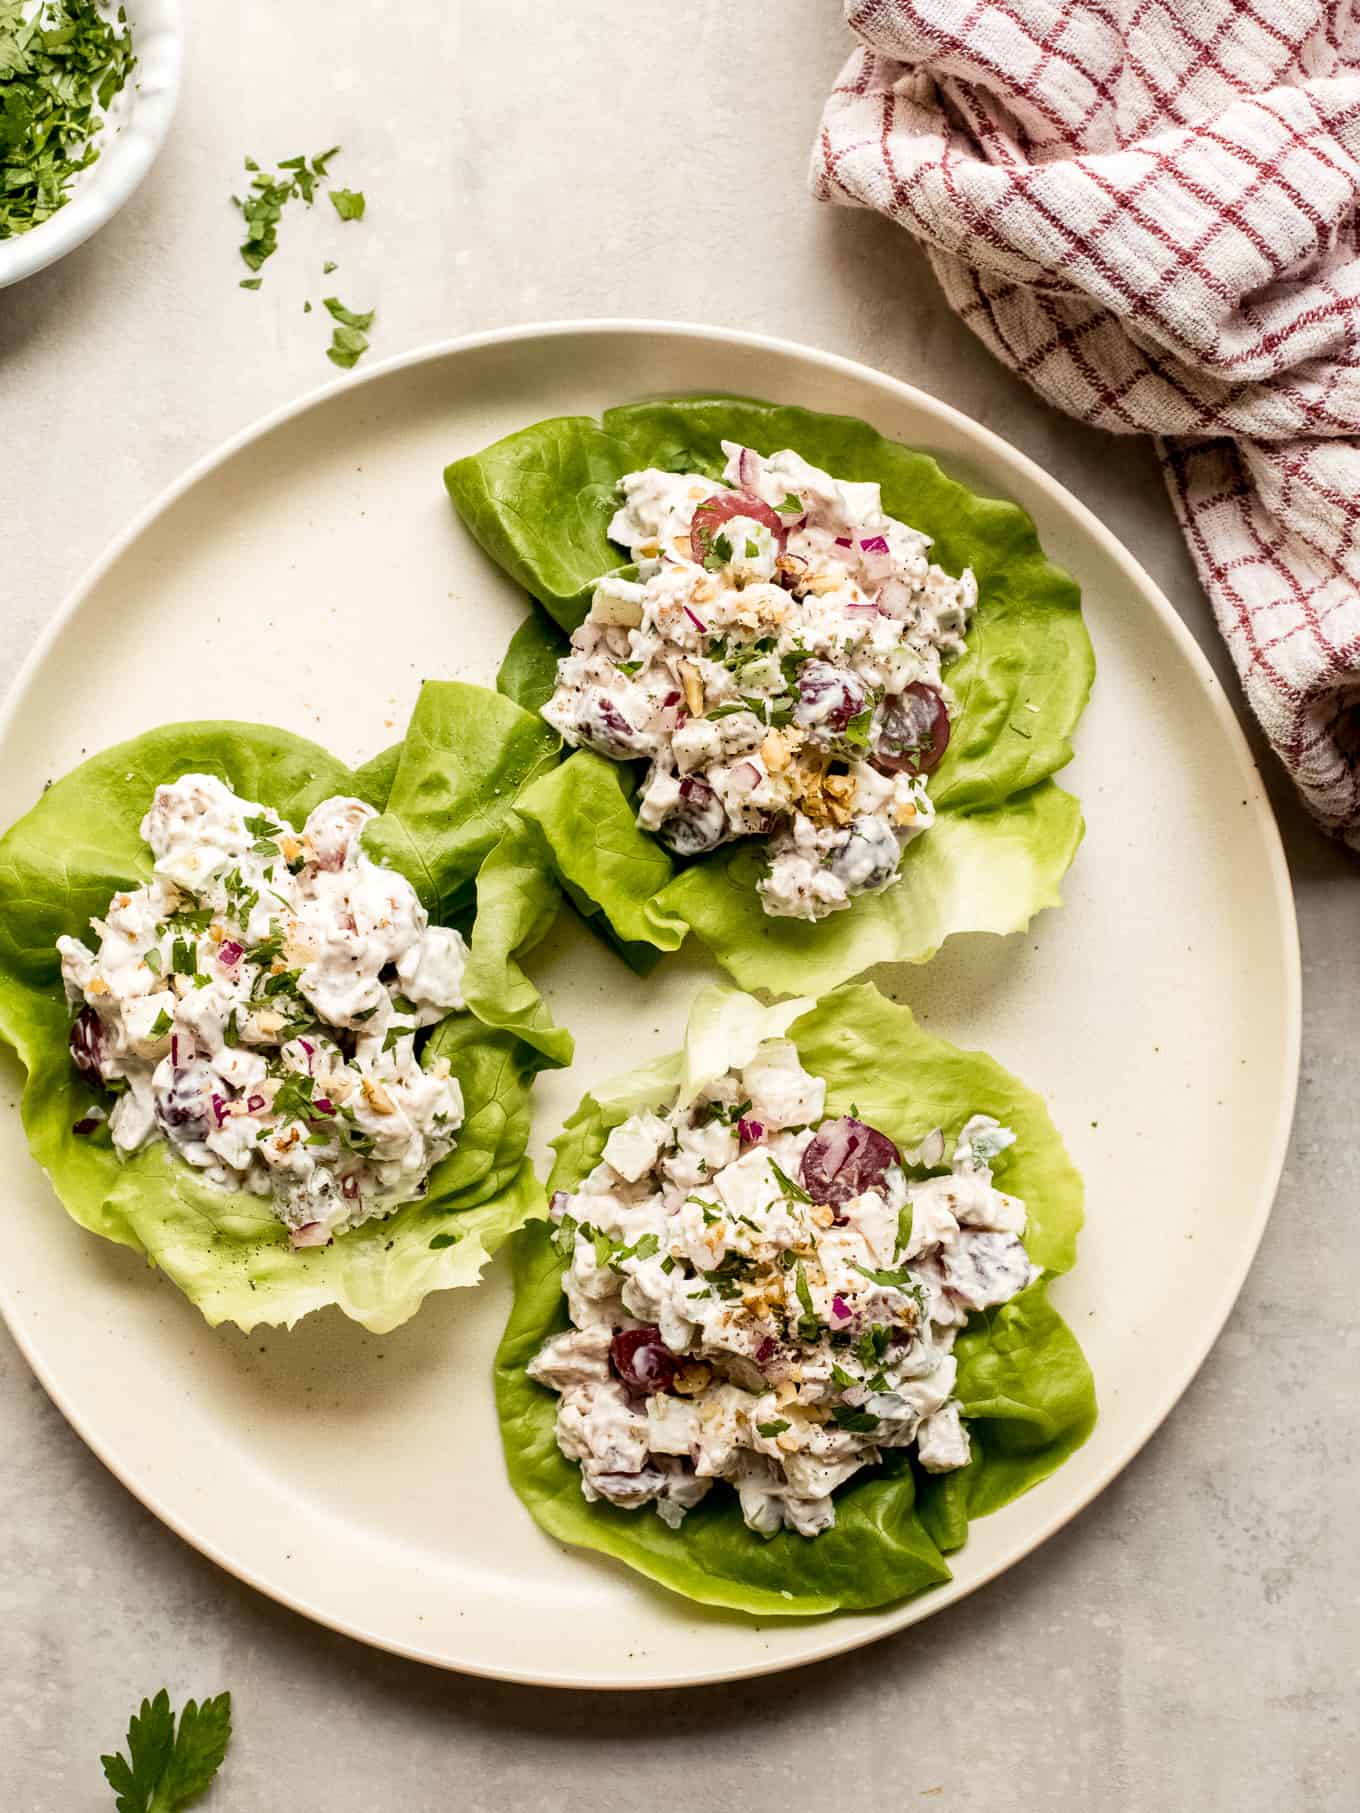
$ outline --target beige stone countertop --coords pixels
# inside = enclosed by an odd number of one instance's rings
[[[640,1697],[555,1693],[461,1678],[378,1654],[279,1608],[204,1560],[140,1506],[73,1435],[0,1330],[0,1807],[15,1813],[96,1813],[113,1805],[96,1758],[120,1742],[130,1706],[165,1683],[175,1696],[233,1690],[237,1736],[208,1810],[644,1813],[677,1803],[775,1813],[812,1806],[1086,1813],[1316,1813],[1355,1806],[1360,1589],[1351,1528],[1360,1498],[1360,1173],[1356,1134],[1357,865],[1314,832],[1266,757],[1297,893],[1304,962],[1303,1072],[1293,1146],[1264,1246],[1225,1333],[1176,1412],[1109,1491],[1040,1551],[961,1605],[852,1656],[765,1681]],[[854,357],[922,386],[1013,441],[1088,504],[1150,569],[1238,697],[1147,443],[1115,441],[1060,417],[1001,369],[947,311],[916,246],[879,218],[816,206],[805,193],[806,151],[848,40],[833,0],[738,6],[658,0],[413,0],[399,9],[370,0],[244,0],[191,12],[186,88],[166,152],[125,212],[67,260],[0,295],[0,682],[7,681],[88,562],[181,469],[259,416],[336,376],[324,357],[330,320],[284,298],[312,228],[284,221],[275,285],[242,292],[231,193],[248,152],[263,162],[341,142],[334,179],[367,192],[369,212],[332,281],[350,307],[377,307],[373,358],[498,324],[601,315],[671,317],[774,333]]]

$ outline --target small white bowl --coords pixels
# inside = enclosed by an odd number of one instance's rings
[[[73,180],[68,201],[46,221],[23,234],[0,240],[0,289],[51,264],[89,238],[125,204],[149,170],[166,137],[178,99],[183,47],[183,26],[179,0],[124,0],[138,60],[127,86],[114,101],[100,138],[101,156]]]

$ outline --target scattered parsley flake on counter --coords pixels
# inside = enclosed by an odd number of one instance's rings
[[[99,158],[97,138],[109,108],[136,66],[131,33],[121,7],[116,22],[105,17],[93,0],[47,0],[35,11],[23,0],[0,0],[0,241],[24,233],[46,221],[66,203],[73,178]]]
[[[324,306],[336,322],[327,356],[335,364],[343,369],[352,369],[369,346],[367,330],[373,322],[375,311],[355,312],[348,309],[335,297],[324,298]]]
[[[329,275],[339,268],[335,260],[326,260],[323,264],[323,274]]]
[[[256,291],[260,289],[262,285],[262,279],[257,277],[240,280],[239,287],[247,290]]]
[[[257,161],[248,156],[244,160],[245,168],[251,175],[250,187],[245,198],[233,195],[231,199],[242,215],[246,226],[246,237],[240,248],[240,256],[255,273],[278,248],[277,230],[284,206],[293,199],[300,199],[308,206],[313,205],[317,183],[326,176],[328,163],[341,149],[335,146],[309,159],[299,154],[279,161],[277,173],[272,176],[262,170]],[[1,7],[12,0],[0,0]]]
[[[231,1736],[231,1695],[225,1692],[200,1704],[188,1699],[176,1725],[167,1690],[162,1688],[153,1701],[143,1700],[139,1713],[132,1714],[127,1735],[127,1756],[119,1752],[100,1758],[106,1780],[115,1793],[118,1813],[179,1813],[208,1789],[224,1759]]]
[[[358,220],[364,217],[366,202],[364,193],[347,189],[332,189],[327,192],[337,213],[342,221]]]

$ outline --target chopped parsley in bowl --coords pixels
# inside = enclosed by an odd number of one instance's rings
[[[151,166],[167,134],[178,97],[183,31],[178,0],[128,0],[116,7],[94,0],[0,0],[0,288],[46,267],[92,235],[129,199]]]

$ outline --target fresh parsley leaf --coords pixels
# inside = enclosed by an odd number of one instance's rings
[[[787,1419],[774,1419],[774,1420],[756,1425],[757,1432],[761,1437],[772,1438],[789,1429],[791,1425]]]
[[[153,974],[160,975],[162,971],[162,958],[159,949],[155,947],[151,947],[142,954],[142,961]]]
[[[904,1253],[910,1242],[913,1222],[913,1211],[912,1206],[909,1201],[899,1212],[895,1250],[900,1253]]]
[[[339,267],[335,260],[328,260],[323,263],[323,274],[328,275],[332,273]]]
[[[275,1094],[271,1111],[281,1120],[297,1119],[306,1121],[313,1113],[312,1102],[315,1086],[312,1077],[302,1072],[289,1072]]]
[[[856,1350],[861,1363],[867,1368],[874,1366],[881,1360],[886,1352],[890,1336],[889,1329],[881,1325],[873,1325],[862,1334]]]
[[[874,704],[872,700],[864,709],[850,718],[842,732],[845,742],[857,747],[867,747],[874,713]]]
[[[833,1419],[840,1428],[859,1433],[871,1433],[878,1429],[879,1419],[862,1410],[845,1405],[835,1405],[832,1410]]]
[[[375,310],[364,313],[351,311],[335,297],[328,297],[323,299],[324,306],[334,319],[346,326],[364,332],[370,328],[374,319]]]
[[[863,1381],[856,1378],[837,1363],[833,1363],[831,1376],[833,1381],[843,1390],[858,1387]]]
[[[795,1286],[797,1298],[804,1312],[798,1323],[799,1338],[812,1342],[819,1338],[821,1326],[816,1314],[803,1263],[797,1260]]]
[[[158,1038],[163,1036],[170,1031],[173,1024],[172,1018],[163,1008],[158,1014],[156,1020],[151,1024],[150,1032],[152,1036]]]
[[[552,1236],[552,1243],[559,1256],[569,1262],[574,1255],[576,1233],[579,1225],[576,1219],[569,1213],[564,1213]]]
[[[251,291],[258,291],[262,286],[262,278],[257,276],[251,278],[240,280],[238,287]]]
[[[223,1761],[231,1736],[231,1696],[225,1692],[200,1704],[188,1699],[176,1725],[167,1690],[162,1688],[152,1701],[143,1700],[139,1712],[131,1717],[127,1735],[127,1756],[120,1751],[100,1758],[106,1780],[115,1793],[117,1813],[178,1813],[208,1789]]]
[[[366,199],[363,193],[346,189],[331,189],[328,193],[338,216],[343,221],[359,220],[363,218],[366,206]]]
[[[813,1200],[806,1191],[789,1177],[767,1153],[767,1162],[786,1196],[809,1205]]]
[[[779,505],[775,506],[777,513],[798,515],[803,512],[804,506],[801,498],[795,494],[789,492]]]

